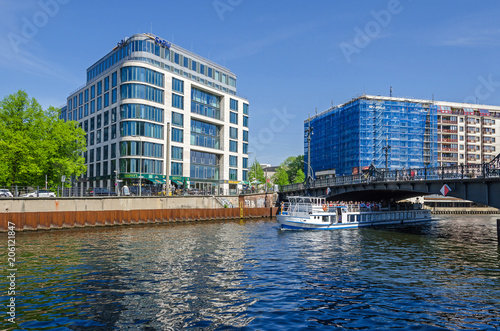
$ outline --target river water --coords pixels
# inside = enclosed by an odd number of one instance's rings
[[[375,329],[406,328],[416,330],[467,329],[500,330],[500,253],[497,243],[496,216],[446,216],[435,222],[414,225],[312,232],[300,231],[280,231],[275,220],[255,220],[94,228],[16,233],[16,324],[5,321],[8,284],[3,276],[0,284],[2,307],[1,329],[40,330],[199,330],[225,329],[260,330],[342,329]],[[2,275],[7,274],[6,233],[2,245]]]

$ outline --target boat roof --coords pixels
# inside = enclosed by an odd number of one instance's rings
[[[325,203],[326,199],[327,198],[321,197],[299,196],[289,196],[288,199],[291,203],[307,203],[320,204]]]

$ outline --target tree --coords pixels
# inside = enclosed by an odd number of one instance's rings
[[[286,185],[290,184],[288,177],[288,175],[284,167],[280,166],[279,166],[276,173],[273,176],[273,182],[278,185],[283,186],[281,185]]]
[[[257,161],[254,161],[254,162],[251,167],[249,172],[249,176],[250,182],[258,181],[259,182],[262,184],[265,183],[265,176],[264,171],[261,166]]]
[[[49,185],[54,186],[60,183],[61,175],[69,176],[73,175],[77,176],[83,173],[86,169],[82,155],[85,150],[85,133],[74,121],[66,122],[58,119],[60,110],[50,106],[46,112],[34,98],[30,99],[25,91],[19,91],[6,97],[0,103],[0,185],[45,186],[45,175]]]
[[[305,175],[302,169],[299,169],[295,175],[295,177],[293,183],[303,183],[305,180]]]
[[[303,170],[304,168],[304,158],[303,154],[298,156],[291,156],[286,159],[280,166],[284,167],[288,175],[289,181],[292,183],[296,183],[296,177],[298,173],[298,170]]]

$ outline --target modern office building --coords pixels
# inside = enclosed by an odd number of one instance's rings
[[[324,171],[335,171],[336,175],[348,175],[357,173],[372,164],[379,169],[403,169],[488,162],[497,155],[500,141],[496,137],[500,123],[500,107],[436,101],[364,95],[343,104],[331,108],[306,120],[304,124],[304,130],[306,137],[308,128],[312,126],[311,147],[311,166],[313,173]],[[308,160],[307,137],[304,141],[305,160]]]
[[[87,69],[87,83],[68,97],[66,108],[60,115],[66,120],[78,121],[87,134],[87,151],[84,155],[88,173],[79,179],[81,187],[113,187],[119,178],[129,185],[146,184],[161,186],[165,189],[190,188],[211,192],[235,193],[248,179],[248,140],[249,102],[236,94],[236,75],[228,69],[151,34],[137,34],[121,41],[106,55]]]

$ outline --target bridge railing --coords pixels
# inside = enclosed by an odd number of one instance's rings
[[[350,175],[342,176],[326,179],[321,179],[311,182],[309,188],[322,188],[336,186],[378,182],[407,182],[423,180],[467,179],[500,177],[500,163],[495,163],[491,162],[482,164],[471,164],[451,166],[433,167],[411,169],[404,169],[385,171],[381,171],[377,170],[356,175]],[[307,187],[302,183],[297,184],[287,185],[279,187],[281,192],[298,191],[305,189]]]

